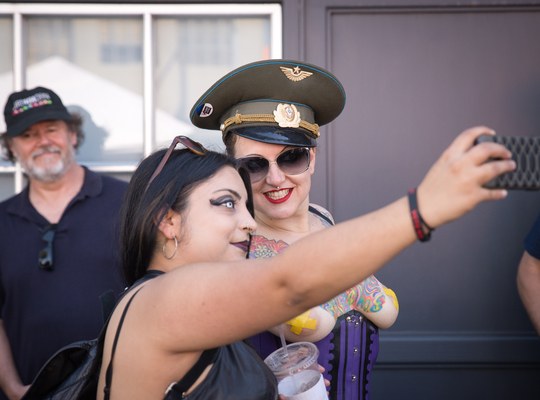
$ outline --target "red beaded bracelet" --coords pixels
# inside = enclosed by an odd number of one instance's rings
[[[414,229],[417,237],[419,241],[424,242],[429,241],[431,237],[431,232],[435,230],[426,223],[422,217],[418,209],[416,187],[408,190],[408,197],[410,212]]]

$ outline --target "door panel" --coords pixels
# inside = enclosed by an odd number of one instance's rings
[[[408,9],[402,1],[399,8],[377,2],[376,8],[359,1],[284,1],[285,57],[299,57],[330,69],[343,83],[347,92],[347,104],[341,116],[329,126],[323,127],[312,201],[328,206],[338,221],[376,209],[405,194],[407,189],[417,185],[429,167],[459,132],[470,126],[485,125],[492,127],[501,135],[540,136],[540,1],[528,7],[492,6],[486,1],[461,7],[438,7],[436,2],[425,1]],[[515,192],[503,202],[484,204],[463,218],[434,232],[430,243],[413,245],[377,274],[378,278],[397,292],[401,307],[398,321],[391,329],[381,333],[381,349],[374,377],[373,399],[393,398],[420,399],[519,398],[540,399],[540,340],[535,335],[517,294],[515,279],[517,265],[522,254],[522,240],[540,210],[540,192]],[[287,45],[288,32],[297,33]]]

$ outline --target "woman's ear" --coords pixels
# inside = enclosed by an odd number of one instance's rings
[[[161,233],[167,238],[171,239],[175,236],[177,236],[180,229],[180,223],[181,219],[179,214],[169,209],[158,224],[158,228]]]

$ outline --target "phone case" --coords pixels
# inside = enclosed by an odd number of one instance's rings
[[[501,175],[484,185],[490,188],[502,188],[514,190],[540,190],[540,137],[526,137],[489,135],[485,135],[478,138],[476,143],[489,141],[499,143],[503,145],[512,152],[512,159],[516,162],[517,166],[515,171]]]

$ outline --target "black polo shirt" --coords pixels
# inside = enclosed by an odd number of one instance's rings
[[[103,323],[102,306],[98,296],[111,289],[118,295],[124,287],[119,265],[118,228],[119,210],[128,183],[110,177],[99,175],[85,168],[85,178],[81,190],[68,205],[56,227],[53,242],[53,268],[50,272],[39,267],[38,254],[47,244],[42,238],[44,229],[50,224],[30,203],[28,188],[0,204],[0,318],[4,324],[18,371],[24,384],[29,384],[44,362],[57,350],[68,343],[97,336]]]

